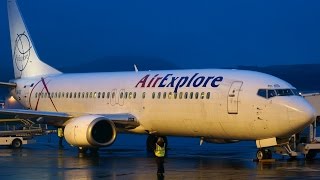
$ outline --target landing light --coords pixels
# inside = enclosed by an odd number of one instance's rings
[[[16,101],[13,96],[10,96],[8,100],[9,103],[15,103]]]

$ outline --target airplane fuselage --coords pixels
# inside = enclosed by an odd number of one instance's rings
[[[281,79],[265,74],[251,71],[211,69],[204,70],[188,70],[129,72],[103,73],[63,74],[50,76],[19,79],[13,81],[18,86],[11,94],[27,108],[40,111],[63,112],[77,116],[84,114],[100,114],[129,113],[134,115],[139,120],[140,126],[130,131],[136,133],[156,133],[162,135],[191,136],[219,139],[255,140],[276,137],[285,137],[300,130],[306,123],[303,117],[309,106],[303,98],[294,94],[269,98],[262,97],[257,94],[259,89],[279,89],[294,90],[295,88]]]

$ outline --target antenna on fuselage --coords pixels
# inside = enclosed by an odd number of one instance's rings
[[[135,63],[134,66],[135,72],[138,72],[139,71]]]

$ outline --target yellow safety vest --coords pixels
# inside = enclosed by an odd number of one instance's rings
[[[160,157],[164,157],[165,155],[165,143],[163,147],[159,146],[156,142],[156,149],[154,150],[155,156]]]
[[[62,128],[58,128],[58,137],[63,137],[64,136],[63,131],[63,129]]]

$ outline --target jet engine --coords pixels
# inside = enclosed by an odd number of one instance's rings
[[[114,123],[110,120],[106,119],[105,117],[94,115],[85,115],[87,116],[82,116],[69,120],[64,130],[64,134],[66,141],[70,144],[74,146],[81,147],[96,147],[109,146],[115,141],[116,137],[116,129]]]

